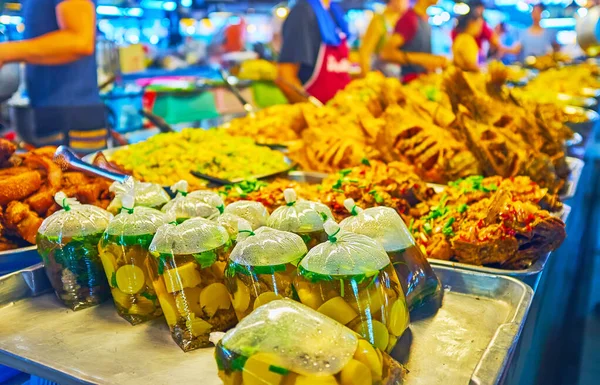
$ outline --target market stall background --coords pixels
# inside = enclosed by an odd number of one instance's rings
[[[581,180],[586,181],[579,185],[575,196],[565,202],[574,208],[567,222],[569,237],[561,249],[550,257],[545,270],[537,284],[531,311],[526,323],[515,358],[506,378],[506,383],[566,383],[564,379],[577,377],[579,361],[584,369],[589,369],[588,356],[582,355],[579,360],[575,360],[581,352],[577,347],[585,340],[583,350],[593,352],[594,339],[585,337],[585,331],[594,326],[594,317],[587,318],[588,328],[582,328],[581,319],[589,314],[589,308],[594,305],[598,284],[593,281],[593,270],[587,266],[594,266],[595,242],[597,215],[595,218],[597,192],[595,188],[597,179],[596,164],[596,142],[592,140],[584,151],[586,166],[582,171]],[[120,40],[129,44],[145,41],[157,46],[166,44],[173,25],[179,25],[178,31],[184,35],[195,35],[204,28],[209,31],[208,36],[214,32],[216,22],[209,23],[203,18],[178,21],[179,16],[167,19],[165,15],[175,10],[178,4],[169,2],[152,4],[148,2],[129,7],[122,7],[109,4],[99,4],[98,14],[102,16],[99,27],[113,34],[110,40]],[[570,16],[585,14],[583,2],[566,8],[559,4],[549,12],[560,17],[548,18],[548,27],[561,29],[561,41],[567,45],[574,45],[574,19]],[[518,2],[514,4],[498,4],[499,12],[489,11],[489,19],[504,18],[507,13],[512,21],[527,24],[525,2]],[[443,3],[438,7],[432,7],[430,23],[449,28],[450,16],[456,12],[455,3]],[[258,15],[247,26],[247,31],[258,42],[269,41],[271,36],[263,16]],[[124,131],[139,127],[142,123],[133,111],[118,117]],[[179,69],[179,74],[198,76],[199,70],[202,77],[218,79],[218,75],[208,67]],[[221,109],[216,105],[205,114],[184,119],[190,121],[218,118],[224,114],[240,112]],[[17,7],[13,6],[13,14],[5,19],[8,32],[18,36],[20,26]],[[348,17],[356,21],[357,28],[366,23],[368,12],[350,9]],[[164,74],[163,70],[147,70],[141,73],[124,74],[123,79],[147,78],[156,75]],[[217,6],[211,2],[182,2],[181,6],[191,9]],[[450,41],[436,39],[440,44],[435,48],[437,52],[447,52]],[[123,93],[128,96],[138,95],[140,88],[123,86]],[[581,380],[583,384],[590,371],[582,370]],[[128,98],[123,107],[126,111],[133,98]],[[557,308],[564,310],[564,315],[556,315]],[[264,9],[269,12],[274,8],[270,3]],[[206,121],[201,125],[212,126],[214,122]],[[221,108],[229,105],[229,101],[222,101]],[[160,106],[154,105],[155,112],[160,112]],[[118,95],[118,86],[111,96]],[[144,100],[136,99],[136,103],[143,104]],[[567,369],[559,369],[559,362]],[[577,363],[564,365],[564,361]],[[578,250],[578,256],[574,256],[574,250]],[[564,349],[571,345],[574,349]],[[170,107],[163,107],[166,112]]]

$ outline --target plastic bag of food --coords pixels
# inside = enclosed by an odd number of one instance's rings
[[[224,227],[227,231],[232,241],[236,242],[238,236],[238,232],[240,227],[247,229],[252,229],[251,223],[245,219],[233,214],[224,213],[216,218],[214,220],[220,225]]]
[[[400,215],[392,208],[380,206],[363,210],[357,207],[352,199],[348,199],[343,203],[352,215],[341,222],[340,227],[344,230],[368,236],[380,242],[388,254],[394,266],[411,310],[421,305],[441,292],[441,284],[429,263],[422,253]]]
[[[255,309],[269,302],[277,299],[294,297],[292,282],[298,264],[308,251],[301,237],[293,233],[262,227],[253,232],[249,226],[245,227],[241,224],[237,244],[231,253],[226,271],[226,285],[232,297],[232,303],[239,321]]]
[[[295,190],[291,189],[284,190],[286,205],[280,207],[273,211],[267,222],[268,226],[279,230],[292,232],[300,235],[307,245],[309,250],[318,244],[327,241],[327,235],[323,229],[323,225],[326,220],[334,218],[329,208],[321,203],[302,200],[298,200]]]
[[[193,198],[198,199],[205,203],[209,204],[216,198],[221,198],[221,196],[217,193],[213,191],[207,190],[197,190],[187,194],[187,196]]]
[[[38,231],[37,238],[37,245],[38,251],[44,262],[47,275],[59,299],[67,306],[74,310],[78,310],[97,305],[110,297],[110,290],[98,252],[98,244],[113,215],[100,208],[89,205],[82,205],[74,199],[68,198],[62,191],[55,195],[55,201],[63,208],[44,220]]]
[[[376,241],[367,236],[341,230],[335,222],[330,220],[325,223],[325,228],[330,240],[313,248],[299,264],[294,286],[302,303],[334,319],[355,331],[368,340],[376,347],[389,353],[409,325],[409,314],[405,296],[393,266],[383,247]]]
[[[271,302],[257,309],[238,324],[236,328],[229,331],[223,335],[213,335],[214,340],[220,339],[216,344],[215,355],[220,377],[225,385],[274,385],[281,384],[310,385],[355,385],[400,384],[407,371],[387,354],[373,347],[370,343],[342,325],[304,305],[288,299],[284,299]]]
[[[230,204],[225,207],[224,213],[237,215],[237,216],[241,217],[251,223],[253,231],[255,230],[265,225],[266,227],[269,214],[265,206],[258,202],[242,200]]]
[[[129,322],[134,325],[162,316],[162,312],[155,293],[147,262],[149,255],[148,249],[158,228],[166,223],[166,216],[160,211],[145,207],[134,207],[133,190],[123,196],[121,213],[115,216],[109,224],[99,244],[100,255],[118,314]]]
[[[224,205],[222,199],[217,195],[209,198],[209,203],[205,203],[204,200],[198,197],[191,196],[187,193],[188,185],[186,181],[182,180],[173,185],[171,189],[173,193],[177,193],[176,197],[165,205],[161,210],[170,215],[174,215],[178,224],[191,218],[199,217],[209,219],[214,219],[224,211]]]
[[[231,249],[231,243],[227,231],[215,222],[202,218],[192,218],[178,225],[173,222],[162,226],[158,229],[149,249],[152,255],[148,262],[156,294],[175,342],[185,351],[209,346],[209,332],[228,330],[238,322],[224,281],[224,272]]]
[[[169,195],[161,186],[157,184],[140,182],[129,176],[124,183],[115,182],[110,186],[110,191],[114,193],[115,197],[106,210],[114,214],[118,214],[122,206],[121,197],[125,194],[132,190],[134,191],[135,201],[135,207],[141,206],[158,209],[162,208],[165,204],[171,200]]]

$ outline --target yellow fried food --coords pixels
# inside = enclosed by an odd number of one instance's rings
[[[119,268],[116,273],[116,280],[118,288],[123,292],[127,294],[137,294],[141,292],[145,287],[146,280],[145,275],[142,269],[134,265],[124,265]]]
[[[344,325],[347,324],[358,316],[358,313],[341,297],[334,297],[329,300],[319,307],[317,311],[335,320]]]
[[[193,261],[172,269],[165,270],[163,276],[166,288],[166,290],[170,293],[181,291],[186,288],[190,288],[198,286],[201,282],[201,276],[199,272],[196,268],[196,265]]]
[[[234,137],[221,130],[186,129],[179,133],[169,133],[157,135],[143,142],[118,150],[110,156],[110,160],[139,180],[156,183],[163,185],[171,185],[183,179],[188,181],[191,189],[197,189],[204,186],[206,182],[192,176],[189,171],[196,171],[220,178],[227,179],[245,178],[273,173],[285,170],[287,166],[283,154],[265,147],[257,146],[252,139],[243,137]]]
[[[209,285],[203,289],[200,295],[200,304],[204,312],[211,318],[219,309],[226,310],[231,307],[231,302],[229,294],[224,284],[220,283],[214,283]]]

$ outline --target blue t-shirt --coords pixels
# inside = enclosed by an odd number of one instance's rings
[[[98,90],[95,54],[68,64],[52,66],[36,65],[27,65],[26,72],[26,83],[31,105],[35,108],[43,107],[84,106],[102,105]],[[24,34],[25,39],[31,39],[55,31],[59,30],[55,8],[64,0],[24,0],[23,5],[23,15],[26,28]]]
[[[519,40],[522,46],[519,56],[519,60],[522,62],[527,56],[542,56],[552,51],[552,45],[556,40],[556,33],[548,29],[544,29],[541,34],[533,34],[530,29],[527,29],[519,32]]]
[[[298,76],[302,83],[306,83],[310,78],[314,71],[322,42],[322,38],[316,15],[310,4],[304,0],[299,0],[291,10],[283,26],[282,30],[283,42],[279,58],[279,63],[296,63],[300,65]]]

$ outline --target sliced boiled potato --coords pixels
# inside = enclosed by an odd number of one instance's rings
[[[353,301],[350,305],[359,313],[365,313],[366,309],[369,309],[371,314],[374,314],[378,312],[382,309],[385,302],[385,296],[380,287],[374,287],[372,288],[359,291],[358,296],[358,301]]]
[[[408,327],[410,321],[409,316],[409,312],[406,304],[403,300],[399,299],[393,303],[391,307],[388,325],[390,332],[397,336],[401,336]]]
[[[152,286],[154,289],[156,295],[159,296],[165,296],[169,295],[166,289],[163,278],[159,276],[159,278],[153,281]]]
[[[200,296],[202,289],[195,287],[193,288],[187,288],[180,292],[175,299],[177,308],[179,314],[185,317],[191,313],[193,313],[196,315],[203,315],[201,304],[200,306]]]
[[[376,320],[371,319],[370,321],[368,320],[358,323],[354,330],[366,339],[370,341],[375,347],[383,351],[386,351],[389,341],[389,333],[387,327],[382,323]]]
[[[250,303],[250,292],[249,288],[245,285],[238,279],[236,279],[236,283],[237,289],[233,295],[232,302],[233,306],[236,311],[241,313],[245,312],[248,308]]]
[[[341,385],[372,385],[372,377],[371,370],[368,366],[361,362],[355,359],[351,359],[342,370],[340,374]]]
[[[354,355],[354,359],[361,362],[369,367],[374,378],[380,380],[382,376],[383,365],[378,354],[377,350],[367,341],[363,339],[359,339],[357,348]]]
[[[116,280],[118,288],[123,292],[127,294],[137,294],[141,292],[145,289],[146,280],[145,275],[142,269],[137,266],[133,265],[124,265],[119,268],[116,273]]]
[[[265,353],[257,353],[248,358],[244,366],[242,376],[244,385],[279,385],[283,379],[283,375],[274,372],[268,369],[272,365],[279,366],[280,359],[276,355]]]
[[[308,281],[295,279],[297,280],[293,284],[299,297],[301,302],[305,305],[310,307],[315,310],[319,308],[324,302],[320,294],[318,285],[311,285]]]
[[[200,318],[195,317],[194,315],[190,315],[189,319],[186,322],[186,326],[190,331],[195,338],[200,336],[207,335],[210,331],[212,329],[212,325],[206,321]]]
[[[196,264],[194,262],[190,262],[173,269],[168,269],[164,271],[163,277],[167,291],[171,293],[181,291],[186,288],[190,288],[198,286],[201,282],[201,276],[199,272],[196,268]]]
[[[179,316],[175,301],[175,299],[171,295],[168,294],[164,295],[158,295],[158,299],[164,314],[166,321],[169,326],[174,326],[177,322]]]
[[[254,304],[253,308],[255,309],[272,301],[280,299],[283,299],[283,297],[273,292],[265,292],[258,296],[255,301]]]
[[[114,302],[123,308],[128,309],[132,306],[132,302],[133,298],[130,294],[126,294],[122,292],[117,288],[112,288],[111,292]]]
[[[358,316],[358,314],[343,298],[338,296],[330,299],[318,308],[317,311],[335,320],[344,325],[347,324]]]
[[[148,315],[152,313],[156,310],[156,307],[152,301],[147,299],[143,297],[137,299],[136,304],[132,304],[128,312],[129,314],[142,315]]]
[[[100,258],[102,262],[108,281],[111,287],[112,287],[112,279],[113,275],[116,271],[117,264],[115,256],[112,253],[108,252],[104,252],[100,254]]]
[[[231,300],[227,289],[224,284],[220,283],[214,283],[202,289],[200,296],[200,304],[204,312],[211,318],[219,309],[226,310],[231,307]]]
[[[296,377],[295,385],[339,385],[335,377],[331,375],[327,376],[308,376],[300,375]]]

